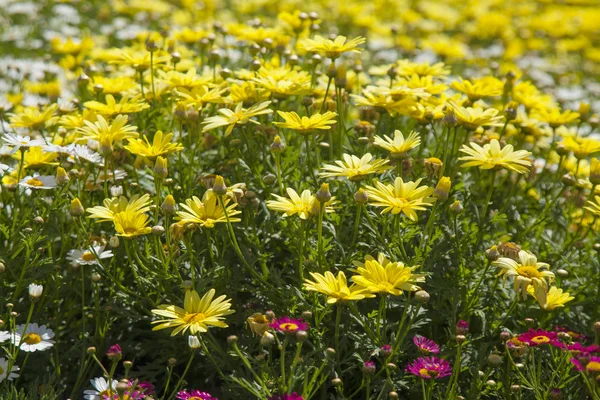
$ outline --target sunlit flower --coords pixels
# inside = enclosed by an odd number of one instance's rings
[[[76,249],[70,250],[67,255],[67,259],[73,263],[80,265],[93,265],[98,264],[99,260],[113,257],[112,251],[108,250],[104,251],[105,247],[104,245],[94,245],[89,248],[84,250]]]
[[[406,139],[400,130],[395,130],[393,139],[386,135],[382,138],[378,136],[374,136],[374,144],[388,151],[392,158],[401,158],[405,156],[408,151],[420,145],[421,141],[418,133],[413,131],[412,130]]]
[[[380,182],[375,182],[375,186],[366,186],[366,191],[368,195],[371,205],[385,208],[380,212],[383,214],[389,212],[393,214],[404,213],[407,217],[413,221],[417,221],[418,217],[416,211],[424,211],[426,206],[431,206],[436,199],[430,197],[434,189],[427,186],[418,187],[422,179],[418,179],[416,182],[410,181],[405,183],[401,177],[397,177],[393,184],[384,184]]]
[[[184,223],[194,223],[206,228],[213,228],[218,223],[226,223],[227,221],[223,207],[218,198],[212,191],[205,193],[201,201],[196,195],[185,201],[185,204],[180,202],[181,211],[177,211],[178,220]],[[228,217],[230,222],[241,222],[240,218],[234,217],[242,213],[236,209],[237,203],[233,203],[229,206],[230,199],[227,197],[223,197],[224,204],[226,208]]]
[[[403,76],[409,76],[416,75],[420,77],[424,77],[429,76],[436,78],[444,77],[450,74],[450,67],[441,62],[433,64],[426,63],[418,63],[407,60],[399,60],[397,69],[398,75]]]
[[[150,206],[152,202],[149,195],[147,194],[141,196],[137,195],[132,196],[129,200],[125,196],[104,199],[102,206],[97,206],[86,209],[86,210],[90,215],[87,217],[98,219],[98,222],[111,221],[115,219],[115,214],[126,211],[134,211],[142,213],[150,210]]]
[[[550,344],[554,345],[558,347],[562,347],[562,344],[559,342],[557,332],[552,332],[546,331],[542,329],[529,329],[529,331],[518,336],[518,340],[529,345],[529,346],[534,347],[539,345]]]
[[[141,95],[130,97],[126,95],[122,97],[118,103],[115,100],[111,94],[107,94],[105,99],[107,103],[102,103],[98,101],[88,101],[83,104],[88,109],[93,110],[103,116],[112,117],[121,114],[130,114],[139,112],[150,107],[150,105],[143,100],[142,101]]]
[[[288,188],[287,189],[288,198],[274,194],[272,194],[277,200],[267,200],[266,204],[269,209],[286,213],[285,217],[291,216],[297,214],[302,219],[308,219],[311,215],[318,214],[320,208],[320,204],[315,195],[311,194],[310,190],[305,190],[299,195],[294,189]],[[333,197],[325,205],[325,213],[331,213],[335,212],[332,206],[336,203],[335,197]]]
[[[8,369],[8,361],[5,357],[0,357],[0,383],[4,381],[5,380],[11,381],[14,379],[19,377],[19,375],[15,372],[19,371],[19,367],[13,365],[10,371]]]
[[[485,109],[481,108],[463,107],[459,106],[452,102],[447,103],[452,107],[453,110],[458,123],[467,129],[474,130],[479,127],[494,126],[502,126],[504,117],[500,115],[498,110],[494,108]]]
[[[253,117],[272,113],[272,110],[267,108],[271,102],[267,101],[262,103],[256,104],[247,109],[243,108],[243,102],[240,102],[233,111],[227,108],[218,109],[219,115],[206,118],[203,123],[204,124],[203,133],[223,126],[227,126],[225,133],[226,136],[230,134],[236,125],[243,125],[249,122],[256,124],[260,123],[252,118]]]
[[[523,174],[527,173],[532,164],[529,160],[531,153],[524,150],[519,150],[515,151],[512,145],[508,144],[501,148],[498,140],[492,139],[490,143],[484,145],[483,147],[474,142],[470,142],[470,147],[464,144],[460,151],[468,155],[459,158],[459,160],[468,162],[463,163],[461,167],[468,167],[477,166],[482,169],[505,168]]]
[[[592,355],[586,361],[588,362],[582,363],[578,358],[571,358],[570,361],[575,367],[578,371],[584,371],[590,375],[595,377],[600,376],[600,356],[596,356]]]
[[[44,351],[54,346],[55,342],[51,339],[55,336],[53,331],[49,329],[44,325],[39,326],[37,323],[29,323],[28,325],[22,324],[17,326],[12,341],[15,346],[19,346],[21,350],[27,352]]]
[[[405,371],[423,379],[441,379],[452,374],[452,369],[449,362],[443,359],[431,356],[432,357],[422,357],[415,360],[406,367]]]
[[[565,150],[572,152],[577,159],[583,159],[588,157],[593,154],[600,152],[600,141],[593,138],[578,138],[569,136],[564,138],[563,145]]]
[[[175,398],[178,400],[219,400],[207,392],[204,392],[194,389],[190,390],[184,390],[178,392]]]
[[[555,128],[561,125],[564,125],[577,120],[580,116],[580,113],[569,110],[562,112],[557,108],[540,108],[533,111],[533,117],[541,121],[548,123],[551,127]]]
[[[570,294],[555,286],[550,287],[548,290],[542,285],[537,286],[529,285],[527,289],[529,294],[533,296],[537,301],[541,308],[547,311],[551,311],[557,308],[561,308],[568,302],[574,299]]]
[[[54,114],[58,108],[58,104],[51,104],[43,109],[42,111],[37,107],[29,107],[25,108],[20,112],[12,115],[10,119],[11,126],[15,128],[28,128],[34,130],[38,130],[52,126],[58,121],[58,117],[54,116]]]
[[[130,139],[124,148],[128,150],[133,154],[148,158],[153,159],[159,156],[163,156],[180,151],[184,148],[180,143],[172,143],[173,133],[163,134],[163,131],[157,131],[154,135],[151,144],[146,135],[143,136],[143,139]]]
[[[324,114],[316,113],[309,117],[305,116],[300,116],[295,112],[286,112],[278,111],[278,115],[283,118],[286,122],[274,122],[275,125],[297,131],[302,134],[308,134],[312,133],[314,129],[325,130],[331,129],[331,125],[336,123],[336,118],[337,114],[333,112],[325,112]]]
[[[33,176],[27,176],[19,182],[19,186],[32,189],[42,189],[47,190],[56,188],[57,184],[54,176],[47,176],[35,175]]]
[[[439,345],[432,340],[420,335],[415,335],[413,338],[413,342],[418,349],[420,353],[426,355],[431,354],[435,354],[439,353],[440,349]]]
[[[103,377],[99,377],[90,380],[90,384],[95,388],[93,389],[88,389],[83,392],[85,400],[103,400],[110,397],[112,391],[113,395],[117,393],[116,388],[118,381],[114,379],[111,380],[111,384]]]
[[[395,296],[399,296],[405,291],[415,291],[421,289],[414,283],[420,283],[425,282],[425,274],[416,274],[412,272],[418,267],[407,267],[401,262],[391,262],[383,253],[379,253],[377,259],[369,255],[365,256],[365,262],[354,261],[353,264],[357,267],[356,271],[357,275],[352,276],[352,281],[356,284],[365,288],[374,293],[389,294]]]
[[[13,152],[16,152],[18,149],[23,148],[42,146],[46,144],[45,140],[41,138],[32,138],[29,136],[24,136],[17,134],[9,133],[5,133],[2,137],[4,144],[9,146],[13,146]]]
[[[119,212],[114,215],[113,221],[115,229],[118,235],[128,238],[148,234],[153,230],[148,226],[150,222],[148,215],[139,211],[133,210],[124,210],[126,211]]]
[[[138,137],[137,128],[136,126],[127,125],[128,119],[127,115],[117,115],[110,125],[107,120],[102,116],[98,114],[97,121],[93,123],[89,121],[85,120],[84,123],[86,126],[77,129],[77,132],[81,134],[84,138],[94,140],[101,144],[106,144],[110,146],[125,139],[133,139]]]
[[[537,286],[541,286],[546,289],[549,283],[554,279],[554,274],[548,270],[549,264],[536,261],[537,257],[533,254],[522,249],[519,253],[519,260],[517,261],[506,257],[502,257],[492,263],[502,270],[498,273],[505,278],[514,277],[514,289],[521,293],[523,300],[527,295],[527,290],[530,285]]]
[[[304,39],[299,45],[307,51],[318,53],[324,56],[334,59],[340,56],[341,54],[350,52],[353,53],[360,53],[361,50],[358,46],[366,42],[366,39],[362,37],[357,37],[348,41],[345,36],[338,36],[333,40],[327,39],[321,36],[317,35],[312,39]]]
[[[451,87],[458,91],[463,93],[468,96],[469,100],[473,102],[485,97],[493,97],[501,95],[503,92],[503,82],[496,78],[492,77],[477,78],[479,79],[465,80],[461,79],[457,81],[452,82]]]
[[[185,334],[189,330],[192,335],[207,332],[209,327],[213,326],[223,328],[229,327],[226,323],[222,321],[224,317],[235,312],[230,309],[232,301],[223,295],[215,298],[215,290],[211,289],[200,298],[199,294],[194,290],[187,290],[185,294],[184,304],[184,308],[172,305],[160,305],[158,309],[153,309],[151,313],[166,318],[151,322],[158,325],[153,328],[153,331],[164,329],[175,328],[171,333],[171,337],[180,334]]]
[[[328,271],[323,274],[311,272],[310,274],[314,281],[305,278],[304,289],[308,291],[314,291],[323,294],[327,296],[327,303],[332,304],[337,302],[361,300],[368,297],[375,297],[368,290],[355,284],[348,286],[346,277],[343,271],[339,271],[337,277]]]
[[[360,181],[372,174],[379,174],[387,171],[390,167],[384,165],[390,162],[386,159],[377,159],[373,160],[373,156],[369,153],[365,153],[361,158],[353,155],[343,154],[343,160],[337,160],[334,162],[338,165],[326,164],[321,168],[325,171],[320,173],[321,176],[326,177],[346,177],[351,181]]]
[[[272,328],[278,331],[288,334],[293,334],[299,331],[304,331],[308,330],[308,324],[300,318],[296,319],[288,317],[281,317],[273,320],[269,325]]]

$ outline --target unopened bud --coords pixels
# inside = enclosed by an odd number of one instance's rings
[[[285,145],[281,140],[280,136],[276,135],[274,138],[273,142],[270,146],[270,151],[274,153],[280,153],[284,151],[285,149]]]
[[[464,209],[462,205],[459,200],[455,200],[449,207],[449,210],[454,213],[457,214],[458,214],[462,213]]]
[[[111,247],[112,248],[118,248],[120,244],[120,240],[119,240],[118,236],[111,236],[109,240],[109,244]]]
[[[487,359],[488,364],[492,365],[493,366],[498,366],[502,364],[503,362],[502,358],[500,355],[493,353],[489,355]]]
[[[274,342],[275,338],[274,335],[267,331],[262,335],[260,342],[263,347],[267,347],[271,346]]]
[[[368,195],[366,191],[364,189],[360,188],[359,189],[354,195],[354,198],[357,203],[360,204],[366,204],[368,201]]]
[[[154,169],[153,171],[155,176],[162,179],[166,178],[168,174],[168,164],[167,159],[160,156],[158,156],[155,163]]]
[[[74,198],[71,202],[69,210],[71,216],[76,217],[78,217],[84,214],[84,208],[78,198]]]
[[[322,204],[325,204],[331,200],[332,196],[329,190],[329,184],[327,183],[323,183],[320,188],[317,192],[315,196],[318,201]]]
[[[415,293],[415,299],[420,302],[422,303],[426,303],[430,300],[430,296],[429,293],[423,290],[420,290]]]
[[[488,249],[485,251],[485,255],[486,259],[490,261],[497,261],[500,255],[498,251],[497,246],[492,246],[492,247]]]
[[[176,211],[176,204],[175,200],[173,196],[169,194],[169,195],[166,196],[164,201],[161,206],[161,209],[165,215],[174,215]]]
[[[64,168],[58,166],[57,171],[56,177],[56,181],[60,186],[69,182],[70,178],[68,174]]]

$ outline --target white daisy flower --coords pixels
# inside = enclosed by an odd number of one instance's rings
[[[43,290],[44,289],[42,285],[39,285],[32,283],[29,286],[29,296],[35,299],[36,299],[42,296]]]
[[[53,347],[55,342],[51,340],[55,335],[53,331],[49,329],[44,325],[38,326],[38,323],[30,323],[27,327],[27,331],[24,333],[25,324],[17,325],[15,334],[12,338],[13,345],[20,345],[20,350],[27,352],[43,351]]]
[[[11,336],[10,332],[6,331],[0,331],[0,343],[2,343],[6,341],[11,338]]]
[[[89,148],[88,146],[76,144],[69,146],[69,154],[80,159],[82,159],[94,164],[100,164],[103,162],[103,158],[97,153]]]
[[[44,189],[46,190],[55,188],[57,185],[56,180],[54,176],[44,176],[35,174],[37,175],[32,176],[28,176],[22,179],[19,183],[19,185],[26,188],[37,189]]]
[[[9,170],[10,168],[9,166],[2,163],[0,163],[0,176],[3,176],[5,172]]]
[[[14,372],[19,371],[19,367],[15,366],[11,367],[11,371],[8,371],[8,362],[4,357],[0,358],[0,382],[2,382],[7,379],[11,381],[19,376],[19,375]]]
[[[113,257],[112,250],[104,251],[105,247],[106,246],[98,245],[85,250],[76,249],[70,250],[66,258],[73,263],[80,265],[91,265],[98,264],[98,259],[104,259]]]
[[[60,97],[57,101],[58,108],[59,112],[64,114],[72,112],[76,110],[76,105],[71,101],[61,98]]]
[[[2,136],[2,140],[7,144],[5,145],[14,146],[13,153],[17,151],[20,147],[30,147],[41,146],[47,143],[42,139],[33,139],[29,136],[24,136],[17,134],[7,133]]]
[[[61,146],[53,143],[49,143],[42,146],[42,150],[45,152],[49,153],[70,154],[70,150],[69,146]]]
[[[112,387],[113,394],[116,394],[116,386],[119,381],[112,379],[110,386],[106,379],[102,377],[98,377],[90,380],[91,385],[94,387],[94,390],[84,390],[84,400],[101,400],[110,397],[110,390]]]

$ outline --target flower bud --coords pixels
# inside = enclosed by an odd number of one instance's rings
[[[600,321],[596,321],[595,323],[594,321],[593,328],[596,333],[600,333]]]
[[[375,373],[376,371],[376,366],[374,362],[372,361],[365,361],[362,368],[363,373],[364,373],[367,375],[371,375]]]
[[[492,365],[493,366],[498,366],[502,364],[503,362],[502,358],[500,355],[493,353],[489,355],[487,359],[488,364]]]
[[[343,382],[342,381],[340,378],[333,378],[331,381],[331,382],[334,387],[338,387],[342,385]]]
[[[486,259],[490,261],[497,261],[500,255],[498,251],[497,246],[493,245],[495,246],[493,246],[485,251],[485,255]]]
[[[549,396],[549,400],[563,400],[564,397],[562,392],[561,390],[557,388],[554,388],[550,391]]]
[[[467,339],[466,336],[462,335],[456,335],[455,338],[456,342],[460,344],[464,343],[466,340]]]
[[[96,353],[96,347],[95,347],[92,346],[87,348],[87,354],[91,355]]]
[[[129,371],[133,366],[133,362],[128,360],[127,360],[123,362],[123,366],[125,369],[125,370]]]
[[[459,200],[455,200],[449,207],[449,210],[454,213],[456,214],[460,214],[462,213],[464,209],[462,205]]]
[[[123,379],[116,384],[116,390],[119,398],[123,398],[123,397],[127,391],[130,387],[129,381],[127,379]]]
[[[185,104],[181,102],[180,102],[176,104],[173,114],[177,119],[183,121],[183,120],[187,120],[187,109]]]
[[[156,225],[151,228],[152,235],[153,234],[157,236],[161,236],[165,232],[165,228],[163,226],[159,225]]]
[[[120,244],[120,242],[118,236],[111,236],[109,240],[109,244],[111,247],[112,248],[118,248]]]
[[[514,393],[516,393],[520,392],[521,388],[521,386],[517,384],[515,384],[510,386],[510,391]]]
[[[431,177],[437,177],[439,176],[443,166],[443,162],[439,159],[435,157],[431,157],[424,160],[424,166],[426,174]]]
[[[307,311],[302,312],[302,319],[306,321],[308,321],[313,318],[313,314],[312,312],[307,310]]]
[[[162,179],[166,178],[168,174],[168,164],[167,159],[160,156],[158,156],[156,160],[153,172],[154,172],[155,177]]]
[[[118,361],[122,358],[122,351],[119,344],[115,344],[115,345],[110,346],[106,353],[107,358],[113,362]]]
[[[262,181],[267,185],[271,185],[276,182],[276,176],[270,173],[268,173],[262,177]]]
[[[570,174],[566,173],[568,174],[564,174],[561,179],[563,184],[566,186],[572,186],[576,184],[577,182],[576,178]]]
[[[591,110],[591,107],[589,103],[581,102],[580,102],[578,110],[579,115],[580,113],[580,120],[585,121],[589,118]]]
[[[273,142],[270,146],[270,151],[277,154],[282,153],[285,149],[285,145],[281,140],[280,136],[277,134],[274,138]]]
[[[320,188],[317,192],[315,196],[318,201],[322,204],[325,204],[331,200],[332,196],[329,190],[329,184],[327,183],[323,183]]]
[[[238,337],[234,335],[231,335],[227,337],[227,342],[229,345],[233,345],[237,343],[238,341]]]
[[[563,278],[567,278],[569,276],[569,272],[567,270],[563,269],[558,269],[556,272],[559,277]]]
[[[79,199],[78,198],[74,198],[71,202],[69,211],[71,216],[76,217],[78,217],[84,214],[84,209]]]
[[[335,84],[336,88],[340,88],[343,89],[346,87],[347,83],[347,75],[345,66],[341,66],[337,68],[337,72],[335,78]]]
[[[43,290],[44,289],[42,285],[39,285],[32,283],[29,286],[29,295],[32,300],[37,300],[42,296]]]
[[[366,191],[364,189],[360,188],[359,189],[354,195],[354,198],[357,203],[363,205],[361,204],[366,204],[368,201],[368,195]]]
[[[102,278],[100,274],[96,272],[93,272],[91,276],[91,280],[96,283],[100,281]]]
[[[444,201],[448,199],[451,186],[451,181],[449,177],[442,177],[437,184],[433,194],[440,200]]]
[[[455,115],[454,110],[450,108],[448,108],[442,121],[446,126],[451,127],[455,127],[457,124],[457,119]]]
[[[489,387],[495,387],[496,385],[496,381],[495,381],[491,379],[487,381],[486,380],[486,385]]]
[[[429,293],[423,290],[420,290],[415,293],[415,299],[420,302],[422,303],[426,303],[430,300],[430,296]]]
[[[70,178],[68,174],[64,168],[58,166],[57,171],[56,177],[56,181],[60,186],[69,182]]]
[[[197,336],[193,335],[189,335],[188,338],[188,345],[190,349],[195,350],[200,348],[201,346],[200,341]]]
[[[267,331],[268,332],[264,332],[261,338],[260,342],[263,347],[268,347],[272,345],[274,343],[275,339],[274,335]]]
[[[306,331],[302,330],[298,330],[296,333],[296,339],[300,342],[302,342],[308,338],[308,334]]]
[[[389,399],[399,399],[399,396],[397,392],[395,391],[390,391],[388,394]]]
[[[390,344],[385,344],[381,346],[380,351],[381,349],[381,353],[384,357],[388,357],[392,354],[393,350]]]
[[[331,357],[335,355],[336,354],[336,350],[332,348],[327,348],[326,351],[327,356]]]
[[[219,196],[223,196],[228,193],[227,192],[227,187],[222,176],[220,175],[216,175],[215,177],[215,181],[214,185],[212,189],[215,194]]]

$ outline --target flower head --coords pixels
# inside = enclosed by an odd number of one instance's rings
[[[217,196],[213,191],[207,191],[201,200],[194,195],[191,199],[187,199],[185,203],[180,203],[181,211],[177,211],[178,220],[184,223],[193,223],[206,228],[213,228],[218,223],[227,223],[227,218],[222,205]],[[236,209],[237,203],[233,203],[229,205],[230,201],[229,197],[223,197],[223,202],[226,208],[227,214],[230,222],[240,222],[239,218],[233,217],[242,213]]]
[[[366,42],[366,39],[362,37],[357,37],[348,41],[345,36],[337,36],[334,40],[328,39],[318,35],[316,35],[314,39],[305,39],[301,42],[300,46],[304,48],[306,51],[318,53],[321,55],[334,59],[347,52],[359,53],[361,50],[358,46]]]
[[[113,254],[111,250],[104,251],[105,247],[104,245],[94,245],[87,249],[76,249],[70,250],[67,255],[67,259],[73,263],[80,265],[93,265],[98,264],[99,260],[113,257]]]
[[[278,111],[278,115],[283,118],[286,122],[274,122],[275,125],[297,131],[301,134],[311,134],[315,129],[322,130],[327,130],[331,129],[331,125],[336,123],[336,113],[328,111],[322,114],[316,113],[309,117],[305,116],[300,116],[295,112],[286,112]]]
[[[353,155],[343,154],[343,161],[339,160],[334,162],[338,165],[326,164],[321,168],[325,171],[319,174],[324,177],[334,177],[338,176],[342,177],[346,177],[351,181],[359,181],[367,177],[368,175],[377,173],[378,174],[386,171],[391,167],[385,166],[390,160],[382,159],[377,159],[373,160],[373,156],[369,153],[367,153],[360,158]]]
[[[405,291],[416,291],[420,289],[415,283],[425,282],[425,275],[412,273],[418,267],[407,267],[401,262],[392,262],[386,258],[384,254],[380,253],[376,259],[369,255],[365,257],[365,263],[355,261],[357,275],[352,276],[352,281],[356,284],[365,288],[371,292],[375,293],[390,294],[395,296],[399,296]]]
[[[284,394],[277,394],[272,396],[267,399],[269,400],[304,400],[304,399],[301,395],[296,392],[292,392],[294,393]]]
[[[530,285],[528,288],[528,293],[534,297],[541,308],[547,311],[551,311],[557,308],[562,308],[568,302],[575,298],[554,285],[548,289],[542,285],[536,286]]]
[[[4,381],[5,380],[11,381],[14,379],[19,377],[19,375],[15,372],[19,371],[19,367],[13,365],[10,371],[8,369],[8,364],[9,364],[7,359],[3,357],[0,357],[0,383]]]
[[[223,295],[215,298],[215,289],[210,289],[201,299],[199,295],[195,290],[186,290],[183,308],[172,305],[159,305],[159,309],[153,309],[151,313],[166,318],[151,322],[158,325],[153,328],[153,331],[170,328],[175,328],[171,333],[171,337],[180,334],[185,334],[189,330],[191,334],[207,332],[210,326],[225,328],[229,326],[222,321],[224,317],[235,312],[230,309],[232,301]]]
[[[531,153],[524,150],[514,151],[513,145],[507,145],[501,148],[499,143],[496,139],[492,139],[490,143],[486,144],[482,147],[472,141],[469,146],[465,145],[459,150],[467,155],[459,158],[459,160],[468,162],[462,164],[462,167],[468,167],[477,166],[482,169],[505,168],[523,174],[527,173],[532,164],[529,160]]]
[[[132,97],[125,95],[121,98],[119,102],[117,103],[111,94],[106,94],[106,104],[98,101],[88,101],[83,104],[88,109],[95,111],[102,116],[112,117],[121,114],[127,114],[136,113],[148,108],[151,106],[143,100],[140,95]]]
[[[273,320],[273,322],[269,324],[270,327],[276,330],[283,332],[287,334],[292,334],[298,331],[304,331],[308,330],[308,324],[300,318],[296,319],[288,317],[280,317],[282,318],[277,318]]]
[[[184,148],[180,143],[172,143],[173,133],[163,134],[163,131],[156,131],[151,144],[147,137],[145,135],[142,139],[130,139],[124,148],[128,150],[133,154],[148,158],[153,159],[159,156],[165,156],[172,153],[180,151]]]
[[[479,127],[492,126],[501,126],[503,125],[502,121],[504,117],[500,115],[498,110],[493,108],[485,109],[481,108],[463,107],[459,106],[452,102],[449,103],[453,110],[458,123],[467,129],[474,130]]]
[[[586,372],[590,375],[595,376],[600,376],[600,356],[590,356],[586,363],[582,363],[579,359],[575,358],[571,358],[570,360],[577,370]]]
[[[375,297],[368,290],[355,284],[348,286],[346,277],[343,271],[339,271],[337,277],[332,273],[328,271],[323,274],[310,272],[313,281],[305,278],[304,289],[308,291],[313,291],[327,295],[327,303],[334,304],[339,301],[352,301],[361,300],[367,297]]]
[[[549,281],[554,278],[554,274],[548,270],[549,264],[536,261],[537,257],[533,254],[522,249],[519,253],[519,261],[504,257],[502,257],[492,263],[502,270],[498,273],[506,278],[514,276],[514,288],[521,293],[523,300],[527,295],[527,290],[530,285],[537,286],[541,286],[546,289]]]
[[[557,332],[552,332],[546,331],[542,329],[529,329],[529,331],[518,336],[518,340],[529,345],[529,346],[533,347],[546,344],[550,344],[554,345],[558,347],[564,346],[559,342]]]
[[[432,357],[422,357],[415,360],[406,367],[405,371],[423,379],[440,379],[452,374],[451,367],[448,361],[443,359],[431,356]]]
[[[109,124],[107,120],[101,115],[97,115],[97,121],[93,123],[86,120],[83,121],[85,126],[77,129],[77,132],[81,134],[84,138],[94,140],[105,146],[112,146],[116,143],[118,143],[125,139],[137,138],[139,135],[136,126],[127,125],[128,119],[127,115],[117,115],[113,121]]]
[[[422,179],[418,179],[416,182],[410,181],[405,183],[401,177],[397,177],[393,185],[376,182],[374,186],[366,186],[366,191],[368,195],[369,201],[373,206],[385,208],[380,212],[383,213],[391,212],[393,214],[404,213],[407,217],[413,221],[417,221],[418,217],[416,211],[424,211],[426,206],[431,206],[436,199],[430,197],[434,189],[427,186],[418,187]]]
[[[236,125],[242,125],[250,122],[256,124],[260,124],[252,117],[272,113],[272,110],[267,108],[271,102],[267,101],[254,105],[247,109],[243,108],[243,102],[240,102],[233,111],[227,108],[218,109],[219,115],[206,118],[203,123],[204,124],[203,133],[222,126],[226,126],[225,135],[228,136]]]
[[[272,194],[277,200],[268,200],[266,203],[267,207],[272,210],[284,212],[286,217],[297,214],[302,219],[307,219],[312,215],[318,214],[320,209],[320,204],[315,195],[311,194],[310,190],[304,190],[300,195],[294,190],[288,187],[287,190],[288,198],[274,194]],[[335,197],[332,197],[325,205],[325,212],[330,213],[334,212],[333,206],[336,202]]]
[[[219,400],[207,392],[204,392],[194,389],[190,390],[186,390],[178,392],[176,396],[176,400]]]
[[[440,349],[439,345],[432,340],[420,335],[415,335],[413,338],[413,342],[419,350],[419,352],[425,355],[431,354],[435,354],[439,353]]]
[[[374,144],[390,152],[390,156],[393,158],[403,158],[408,152],[408,151],[420,145],[421,141],[418,133],[413,131],[412,130],[406,139],[400,130],[395,130],[393,139],[386,135],[382,138],[378,136],[374,136]]]
[[[15,346],[19,346],[21,350],[27,352],[44,351],[54,346],[55,341],[51,339],[55,336],[53,331],[49,329],[44,325],[39,326],[37,323],[31,323],[26,326],[23,324],[17,326],[12,341]]]

